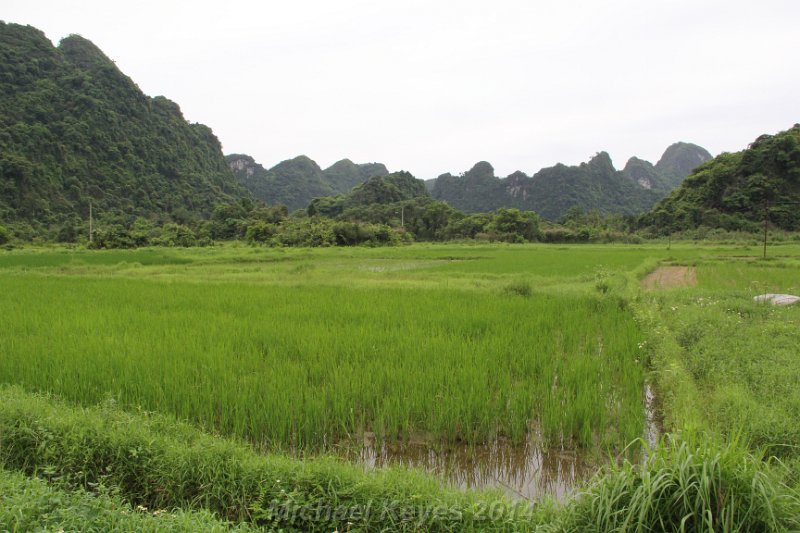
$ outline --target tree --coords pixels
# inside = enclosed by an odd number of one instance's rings
[[[6,244],[9,240],[9,236],[8,232],[5,227],[1,226],[0,227],[0,245]]]
[[[248,226],[246,233],[246,238],[249,243],[265,243],[270,241],[274,237],[278,230],[278,228],[275,224],[259,220]]]
[[[487,229],[496,232],[501,239],[513,242],[518,240],[531,241],[537,240],[539,233],[539,217],[532,211],[522,211],[512,208],[510,209],[498,209]]]

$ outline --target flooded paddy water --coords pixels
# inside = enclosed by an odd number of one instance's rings
[[[394,444],[377,444],[368,437],[364,445],[341,448],[338,453],[349,460],[363,465],[366,470],[389,465],[401,465],[417,468],[436,475],[451,484],[464,489],[479,488],[500,488],[512,498],[534,501],[544,495],[549,495],[562,500],[569,491],[591,477],[598,465],[580,451],[560,449],[545,449],[534,443],[532,438],[523,445],[515,445],[500,439],[485,445],[455,445],[435,447],[422,443]]]
[[[372,433],[365,433],[362,440],[341,442],[334,449],[334,453],[350,462],[362,465],[366,471],[381,467],[401,465],[422,470],[435,475],[453,485],[465,489],[495,488],[503,490],[510,498],[533,501],[548,495],[562,501],[589,480],[598,469],[613,459],[606,453],[596,449],[574,449],[542,446],[540,436],[531,434],[523,445],[515,445],[505,439],[497,439],[488,444],[478,445],[458,444],[454,445],[436,444],[423,436],[412,437],[406,443],[392,443],[381,441]],[[647,385],[644,391],[645,429],[641,439],[651,447],[655,447],[662,432],[660,419],[657,412],[657,398],[651,386]]]

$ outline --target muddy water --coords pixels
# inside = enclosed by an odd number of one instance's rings
[[[426,443],[390,444],[377,444],[371,434],[367,434],[362,445],[346,445],[339,448],[339,453],[347,459],[364,465],[366,470],[378,467],[398,464],[422,469],[436,475],[461,488],[500,488],[513,498],[534,501],[544,495],[550,495],[563,500],[569,491],[590,477],[598,466],[585,459],[579,452],[563,450],[543,450],[531,442],[519,447],[498,439],[489,445],[471,446],[464,445],[435,448]]]
[[[515,446],[504,440],[498,440],[490,444],[477,446],[434,446],[424,438],[413,439],[407,444],[379,443],[372,433],[363,435],[363,442],[340,443],[336,448],[338,454],[352,462],[362,464],[366,470],[389,465],[403,465],[418,468],[434,474],[461,488],[500,488],[513,498],[534,501],[544,496],[551,496],[561,500],[588,480],[603,463],[604,458],[574,450],[544,449],[538,445],[538,439],[531,438],[523,445]],[[657,399],[652,388],[648,384],[644,390],[645,408],[645,430],[643,438],[651,447],[655,446],[661,433],[661,421],[657,415]]]

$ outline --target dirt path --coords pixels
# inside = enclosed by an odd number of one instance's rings
[[[693,286],[697,284],[697,276],[695,267],[679,266],[666,266],[660,267],[649,274],[641,281],[643,287],[650,290],[667,289],[671,288]]]

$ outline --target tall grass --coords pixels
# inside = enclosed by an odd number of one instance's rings
[[[609,466],[600,471],[587,489],[568,506],[560,519],[559,531],[650,533],[655,531],[745,533],[781,531],[797,531],[800,526],[800,499],[771,471],[765,468],[763,457],[750,454],[733,441],[724,445],[715,444],[713,440],[703,438],[697,444],[679,440],[663,440],[643,464],[626,463],[620,466]]]
[[[162,411],[222,433],[237,435],[270,447],[323,447],[367,430],[389,439],[404,439],[417,432],[426,432],[435,440],[484,442],[500,435],[521,443],[533,427],[551,445],[618,445],[643,434],[643,374],[637,346],[640,333],[629,313],[616,300],[579,296],[517,295],[483,291],[387,288],[353,289],[319,286],[269,286],[240,283],[182,283],[127,279],[43,276],[19,273],[0,277],[0,314],[4,321],[0,337],[0,382],[19,383],[30,389],[55,392],[81,404],[93,404],[111,396],[125,406]]]

